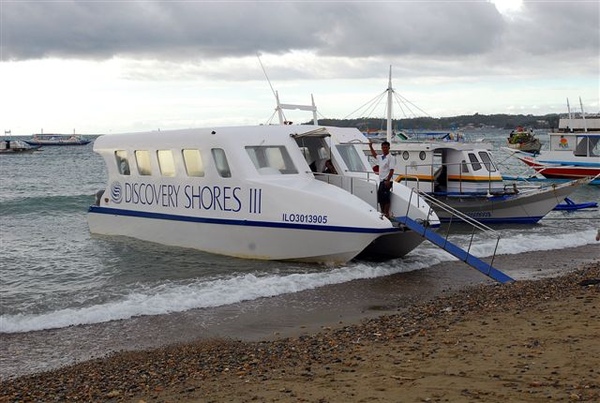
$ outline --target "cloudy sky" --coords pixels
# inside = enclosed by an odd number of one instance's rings
[[[0,130],[11,130],[13,135],[27,135],[34,132],[105,133],[192,127],[268,123],[276,105],[271,87],[279,92],[282,103],[308,104],[313,94],[320,117],[337,118],[384,115],[384,105],[378,105],[369,110],[360,109],[386,90],[390,65],[395,92],[433,117],[480,113],[542,114],[567,112],[566,101],[578,109],[580,96],[587,112],[600,111],[600,1],[584,0],[340,1],[134,1],[0,0]],[[306,112],[287,112],[289,120],[309,121]],[[412,113],[396,107],[396,119]],[[271,83],[266,80],[261,63]]]

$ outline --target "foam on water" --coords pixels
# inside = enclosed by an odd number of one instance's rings
[[[332,284],[336,284],[358,279],[374,278],[425,268],[441,262],[455,260],[450,254],[425,242],[424,245],[403,259],[382,263],[355,262],[343,267],[325,269],[315,272],[283,274],[255,273],[244,273],[227,278],[201,279],[190,281],[166,282],[151,286],[138,286],[118,299],[81,308],[67,308],[39,314],[17,314],[0,316],[0,331],[8,333],[23,332],[124,319],[145,315],[156,315],[231,304],[254,299],[296,292]],[[496,254],[516,254],[529,251],[539,251],[581,246],[593,243],[596,232],[592,229],[558,236],[539,234],[518,233],[510,238],[501,239]],[[496,242],[491,240],[479,243],[471,248],[472,253],[480,257],[492,256],[496,247]],[[468,243],[468,237],[464,236],[464,242]]]

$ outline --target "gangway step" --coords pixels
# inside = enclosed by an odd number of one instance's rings
[[[404,217],[396,217],[397,221],[405,225],[412,230],[419,233],[424,237],[435,245],[441,248],[480,272],[498,282],[503,283],[513,282],[514,279],[468,252],[460,247],[454,244],[431,229],[414,220],[406,216]]]

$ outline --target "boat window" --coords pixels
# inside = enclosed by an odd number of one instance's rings
[[[474,153],[468,153],[468,158],[469,156],[470,163],[473,169],[473,171],[477,171],[481,169],[482,167],[479,161]]]
[[[173,155],[172,150],[157,150],[157,156],[161,173],[164,176],[170,177],[174,177],[176,172],[174,159]]]
[[[425,151],[420,151],[419,156],[420,160],[424,161],[426,159],[426,155]]]
[[[151,163],[150,154],[147,150],[135,150],[135,156],[139,175],[147,176],[152,175]]]
[[[577,141],[576,147],[574,153],[575,156],[587,157],[588,156],[598,156],[598,146],[600,139],[600,137],[596,137],[584,136],[580,137],[578,136],[576,141]]]
[[[407,151],[403,151],[402,156],[404,160],[408,160],[410,156],[409,152]]]
[[[196,149],[184,149],[182,151],[183,159],[186,170],[188,176],[193,177],[204,177],[204,167],[201,155],[200,150]]]
[[[115,157],[118,169],[120,174],[123,175],[130,175],[130,168],[127,156],[127,151],[123,150],[116,150],[115,153]]]
[[[284,174],[297,174],[298,172],[285,146],[246,146],[245,148],[249,156],[257,170],[261,175]]]
[[[484,151],[479,151],[479,155],[486,168],[489,172],[495,172],[496,168],[492,161],[490,156],[488,152]]]
[[[224,150],[220,148],[213,148],[211,151],[217,170],[220,176],[226,178],[231,177],[231,173],[227,158]]]
[[[335,146],[350,172],[365,172],[369,170],[364,164],[364,160],[360,156],[355,146],[351,144],[340,144]]]
[[[462,173],[469,173],[469,170],[468,165],[465,160],[462,160],[461,163],[461,169]]]

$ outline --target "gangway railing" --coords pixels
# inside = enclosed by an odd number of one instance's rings
[[[497,269],[493,267],[493,264],[501,237],[498,232],[444,203],[424,192],[412,188],[411,197],[422,197],[434,211],[442,209],[450,215],[450,221],[445,235],[442,235],[432,229],[428,222],[418,222],[409,217],[409,210],[412,203],[408,203],[408,208],[406,216],[394,218],[400,223],[420,234],[435,245],[441,248],[492,279],[501,283],[513,282],[514,279]],[[490,263],[486,262],[472,254],[471,250],[477,231],[485,233],[487,235],[496,239],[494,250]],[[466,250],[455,244],[449,240],[450,231],[451,225],[453,220],[460,220],[472,228],[469,243]]]
[[[397,223],[416,232],[431,242],[492,279],[504,284],[515,280],[492,266],[493,264],[500,239],[498,232],[467,215],[438,200],[425,192],[412,188],[405,216],[394,218]],[[377,208],[376,191],[376,184],[362,178],[348,177],[338,175],[315,173],[315,177],[332,185],[337,186],[366,201]],[[427,220],[418,221],[408,218],[414,197],[421,197],[430,207],[427,217],[431,217],[433,212],[444,210],[450,217],[447,230],[445,236],[433,231]],[[487,263],[471,253],[472,246],[477,233],[483,233],[496,239],[494,251],[491,258],[491,262]],[[453,221],[459,221],[463,222],[472,228],[468,246],[466,250],[455,244],[449,240],[451,226]]]

